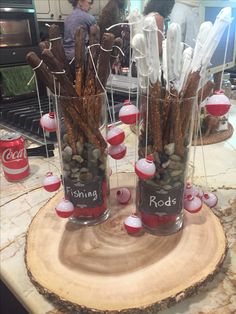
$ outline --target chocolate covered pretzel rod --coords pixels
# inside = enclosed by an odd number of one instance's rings
[[[189,125],[191,118],[192,108],[192,104],[194,100],[193,98],[196,96],[199,84],[200,79],[200,75],[199,71],[197,71],[189,74],[185,87],[183,91],[183,103],[181,109],[181,117],[182,133],[185,134],[185,130],[189,127]]]
[[[57,79],[60,83],[61,85],[61,95],[64,96],[69,96],[76,97],[77,95],[75,90],[72,84],[61,65],[61,64],[55,57],[52,52],[48,49],[44,49],[42,53],[42,58],[48,67],[51,72]]]
[[[106,87],[108,77],[110,73],[110,62],[109,62],[112,49],[114,42],[115,37],[113,34],[109,33],[104,33],[102,40],[100,53],[98,61],[98,69],[97,71],[99,79],[96,83],[97,85],[97,89],[98,93],[99,93],[103,92],[105,87]]]
[[[198,91],[198,103],[200,106],[200,103],[206,99],[211,93],[213,90],[215,86],[215,84],[213,82],[209,81]]]
[[[84,96],[91,95],[95,95],[96,93],[96,75],[94,67],[95,66],[96,68],[100,50],[99,43],[100,45],[100,31],[99,26],[95,24],[90,27],[89,40],[89,47],[90,51],[88,52],[87,59],[86,74],[85,83]]]
[[[54,92],[53,76],[44,62],[37,56],[35,52],[29,52],[26,56],[26,60],[31,67],[32,67],[36,74],[39,79],[46,84],[49,89],[54,93],[55,91]]]
[[[82,96],[84,92],[85,69],[85,43],[86,29],[82,26],[81,26],[76,29],[75,34],[75,68],[76,74],[75,83],[75,87],[76,91],[79,96]]]
[[[66,72],[66,74],[70,80],[71,81],[73,82],[73,79],[70,71],[70,67],[68,61],[67,61],[63,45],[59,26],[55,24],[51,24],[49,30],[49,39],[51,46],[50,48],[53,54],[56,58],[61,64],[61,66]]]

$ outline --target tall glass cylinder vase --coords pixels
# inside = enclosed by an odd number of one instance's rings
[[[101,94],[83,97],[65,97],[61,96],[57,98],[58,105],[59,125],[59,130],[58,139],[62,164],[63,171],[62,175],[65,195],[65,198],[73,203],[75,209],[72,215],[69,219],[73,222],[84,225],[93,225],[101,222],[107,219],[109,215],[109,204],[108,200],[109,186],[107,171],[107,145],[105,140],[107,124],[107,115],[105,94]]]
[[[137,184],[137,195],[136,202],[143,224],[147,231],[153,233],[166,235],[174,233],[181,229],[183,225],[183,199],[184,189],[188,165],[188,160],[192,134],[193,120],[193,107],[195,103],[195,98],[184,99],[170,95],[161,100],[155,97],[141,97],[141,121],[139,135],[138,154],[139,159],[152,155],[156,170],[155,175],[148,179],[143,179],[139,178]]]

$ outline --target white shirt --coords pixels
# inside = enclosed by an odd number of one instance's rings
[[[175,3],[179,3],[184,4],[191,6],[198,7],[200,4],[200,0],[176,0]]]

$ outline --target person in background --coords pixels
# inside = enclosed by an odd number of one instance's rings
[[[155,13],[156,22],[157,26],[160,31],[157,35],[158,35],[159,52],[161,56],[162,54],[162,44],[163,36],[164,35],[160,34],[165,32],[164,27],[164,21],[169,15],[170,14],[175,2],[174,0],[149,0],[144,8],[143,15],[146,16],[146,15]]]
[[[182,38],[181,39],[185,44],[192,47],[193,48],[195,47],[196,39],[199,30],[200,24],[199,15],[199,11],[200,1],[198,0],[175,0],[175,4],[172,10],[170,17],[170,22],[178,23],[180,25],[181,29]]]
[[[71,4],[73,8],[73,10],[71,14],[65,19],[64,24],[64,35],[63,44],[65,52],[66,57],[69,62],[74,58],[75,52],[75,33],[76,29],[80,26],[83,26],[89,31],[90,26],[96,23],[96,20],[94,16],[88,13],[93,3],[93,0],[68,0]],[[73,77],[75,76],[75,72],[74,65],[72,62],[71,66],[71,70]],[[88,38],[87,37],[85,44],[86,46],[88,42]]]
[[[126,11],[128,0],[109,0],[108,2],[102,10],[101,15],[100,13],[98,24],[100,28],[101,35],[101,39],[104,33],[107,32],[106,28],[107,28],[115,24],[121,23],[125,21],[126,17]],[[116,37],[121,37],[121,34],[122,30],[121,26],[117,26],[108,31],[116,35],[114,36]]]

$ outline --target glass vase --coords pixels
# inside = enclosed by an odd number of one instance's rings
[[[136,205],[145,228],[148,232],[163,235],[168,235],[176,232],[183,227],[184,210],[183,209],[183,197],[188,165],[189,153],[193,129],[193,107],[195,103],[195,98],[183,99],[172,96],[159,99],[152,97],[141,97],[141,120],[139,130],[138,155],[138,159],[145,158],[151,154],[156,170],[155,175],[147,179],[138,178],[137,183],[137,190]]]
[[[101,94],[83,97],[66,97],[62,96],[58,97],[59,132],[58,137],[62,168],[62,179],[64,187],[65,198],[73,203],[74,207],[74,213],[69,217],[69,221],[83,225],[92,225],[97,224],[107,219],[109,215],[109,203],[108,199],[109,189],[109,177],[107,173],[107,144],[105,140],[107,128],[107,120],[106,99],[105,94]]]

